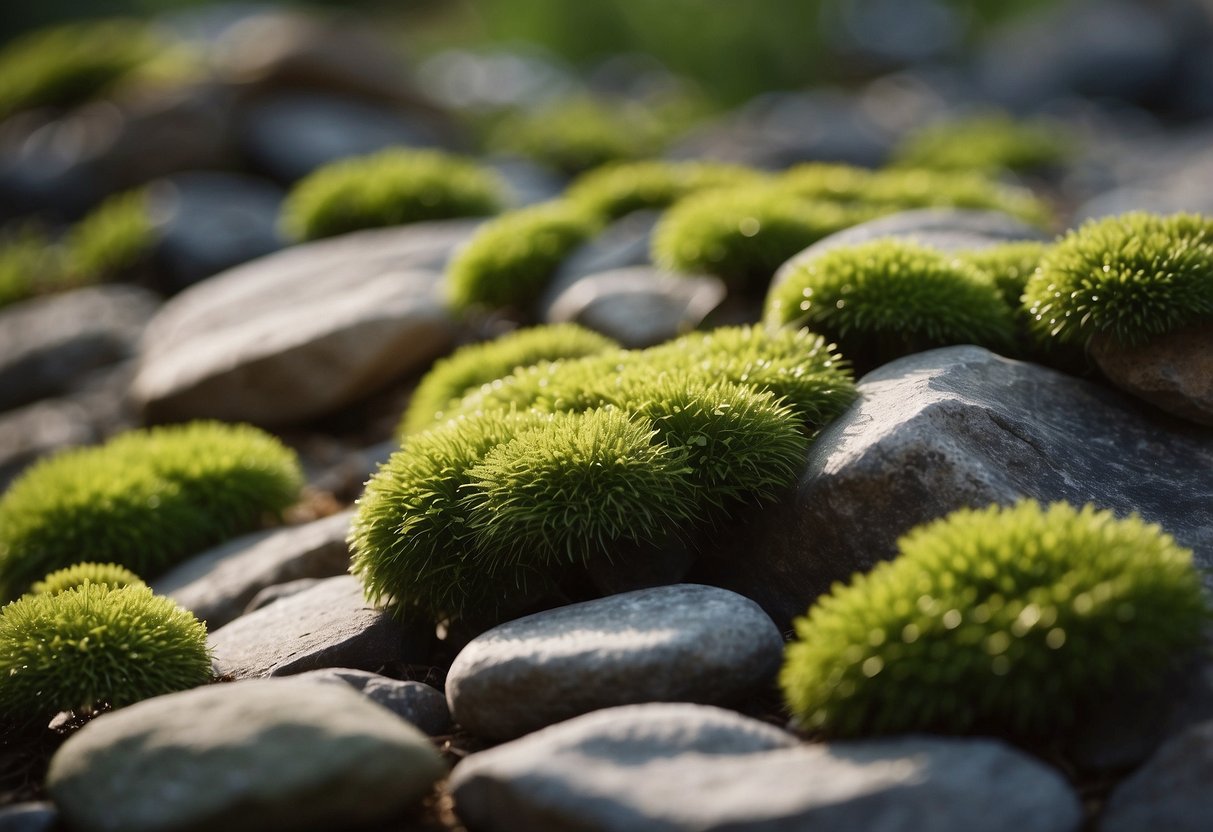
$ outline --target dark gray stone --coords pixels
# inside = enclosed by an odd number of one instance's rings
[[[245,608],[244,615],[263,608],[278,601],[298,594],[312,588],[323,580],[322,578],[302,578],[268,586],[256,593]]]
[[[1117,787],[1109,797],[1098,825],[1099,832],[1153,832],[1158,829],[1173,832],[1207,832],[1213,819],[1213,792],[1209,787],[1213,779],[1213,721],[1207,721],[1192,727],[1166,743],[1145,765]]]
[[[540,301],[541,317],[545,317],[553,301],[582,278],[598,273],[627,268],[651,265],[650,248],[652,234],[660,215],[659,211],[643,210],[634,212],[612,223],[596,236],[578,247],[562,262]]]
[[[53,803],[45,802],[27,802],[15,804],[0,808],[0,832],[51,832],[58,827],[59,814]]]
[[[446,733],[451,726],[450,714],[445,698],[441,692],[427,684],[415,681],[403,681],[364,671],[341,668],[329,668],[306,672],[294,678],[347,685],[357,690],[369,699],[391,711],[431,736]]]

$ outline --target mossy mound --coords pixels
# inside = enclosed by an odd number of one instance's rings
[[[1145,687],[1180,654],[1198,643],[1208,615],[1192,557],[1159,528],[1135,517],[1120,520],[1109,512],[1058,504],[1045,508],[1031,501],[1013,506],[960,511],[911,532],[899,541],[899,556],[825,595],[796,625],[798,640],[788,647],[780,681],[790,708],[802,726],[840,736],[901,732],[985,732],[1039,735],[1066,727],[1086,707],[1135,682]]]
[[[505,183],[494,173],[467,159],[437,151],[394,148],[361,157],[343,159],[319,168],[295,185],[282,205],[282,227],[293,239],[312,240],[364,229],[394,226],[431,220],[493,215],[504,205]]]
[[[955,257],[975,268],[991,282],[1007,306],[1018,311],[1021,307],[1021,299],[1027,284],[1048,248],[1046,243],[1035,241],[1021,241],[992,246],[985,249],[956,252]]]
[[[144,582],[133,572],[117,564],[84,562],[53,572],[34,584],[29,591],[33,594],[57,594],[87,584],[102,584],[114,589],[130,586],[137,587],[145,586]]]
[[[1023,300],[1033,327],[1041,336],[1072,344],[1084,344],[1094,335],[1106,336],[1123,345],[1139,345],[1152,337],[1213,318],[1213,220],[1198,215],[1184,214],[1165,216],[1137,212],[1088,222],[1068,233],[1045,254],[1025,289]]]
[[[643,161],[608,165],[584,174],[571,184],[565,194],[566,198],[582,206],[590,213],[605,220],[618,219],[636,210],[665,208],[693,193],[708,189],[762,183],[767,175],[753,169],[724,163]]]
[[[66,268],[78,283],[98,282],[124,276],[149,256],[156,241],[147,191],[143,189],[137,189],[108,198],[72,228],[66,240]]]
[[[1001,171],[1030,172],[1063,164],[1071,152],[1071,143],[1058,127],[1043,122],[1017,121],[1004,113],[938,122],[908,134],[893,152],[894,165],[901,167],[951,171],[975,171],[996,174]]]
[[[85,713],[105,704],[117,708],[148,698],[207,684],[212,674],[205,626],[189,612],[144,586],[114,588],[98,583],[90,583],[57,593],[28,595],[0,609],[0,712],[11,718],[50,717],[63,710]]]
[[[65,273],[61,253],[39,227],[27,224],[3,230],[0,234],[0,308],[29,298],[46,291],[66,285]]]
[[[29,467],[0,499],[0,597],[14,597],[50,571],[84,561],[112,562],[152,578],[180,559],[234,535],[257,527],[265,516],[279,513],[295,501],[303,481],[296,455],[270,435],[249,426],[200,421],[185,425],[127,432],[100,446],[66,451]]]
[[[574,324],[527,327],[489,342],[465,346],[446,358],[436,362],[422,380],[413,394],[399,430],[400,435],[407,435],[429,427],[442,418],[445,411],[475,388],[508,375],[517,369],[556,359],[581,357],[619,348],[611,339]]]

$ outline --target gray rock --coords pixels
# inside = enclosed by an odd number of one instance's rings
[[[51,832],[58,827],[59,813],[53,804],[48,802],[27,802],[10,805],[0,809],[0,832]]]
[[[326,579],[312,588],[242,617],[211,633],[208,640],[220,670],[239,678],[291,675],[314,669],[332,667],[377,670],[397,662],[423,663],[427,661],[431,636],[419,627],[409,628],[384,611],[373,609],[364,601],[361,583],[352,575]]]
[[[541,317],[546,317],[553,302],[581,279],[594,274],[621,269],[651,265],[650,248],[652,234],[660,215],[659,211],[642,210],[631,213],[609,225],[595,237],[576,248],[561,264],[540,301]]]
[[[187,560],[152,583],[157,594],[168,595],[206,622],[211,631],[223,626],[241,615],[258,592],[271,586],[302,578],[325,578],[347,573],[349,564],[349,554],[346,538],[352,512],[347,511],[299,526],[257,532],[239,537]]]
[[[457,328],[440,295],[440,269],[454,247],[469,237],[475,222],[454,221],[361,232],[298,246],[246,264],[194,286],[171,300],[149,326],[140,348],[140,364],[131,395],[149,418],[172,420],[205,417],[272,425],[301,421],[331,412],[409,373],[425,367],[452,345]]]
[[[706,708],[683,705],[643,705],[596,712],[469,757],[457,766],[450,781],[457,811],[470,827],[489,832],[532,830],[686,832],[759,832],[796,829],[967,832],[978,829],[994,832],[1069,832],[1078,828],[1083,815],[1078,801],[1059,774],[993,740],[916,738],[800,746],[765,724]]]
[[[473,639],[457,656],[447,676],[447,697],[454,720],[475,734],[494,739],[509,739],[587,712],[618,705],[658,701],[683,701],[727,705],[770,686],[782,658],[782,637],[771,621],[754,603],[731,592],[697,585],[675,585],[621,594],[534,614],[499,626]]]
[[[566,183],[561,177],[536,162],[523,158],[498,156],[485,159],[483,163],[494,169],[506,183],[510,207],[517,208],[545,202],[559,198]]]
[[[71,391],[92,371],[124,360],[133,355],[145,326],[155,313],[160,301],[152,293],[132,286],[105,285],[84,288],[56,295],[24,301],[0,311],[0,411]]]
[[[312,588],[324,579],[318,578],[301,578],[298,579],[268,586],[256,593],[244,609],[244,614],[254,612],[280,600],[291,597]]]
[[[83,832],[165,832],[169,830],[313,830],[354,827],[359,824],[386,820],[419,800],[445,772],[445,766],[424,735],[384,709],[339,686],[293,681],[253,681],[216,685],[147,700],[96,719],[66,741],[52,759],[47,782],[49,791],[71,828]]]
[[[1091,340],[1088,353],[1106,377],[1119,388],[1170,413],[1207,426],[1213,426],[1213,324],[1203,323],[1151,338],[1148,343],[1134,347],[1121,346],[1111,339],[1097,336]]]
[[[303,462],[310,486],[316,490],[333,494],[339,499],[352,501],[360,495],[366,483],[401,445],[395,439],[352,450],[344,448],[322,459],[310,459],[305,456]]]
[[[377,704],[381,705],[430,735],[444,734],[450,727],[451,719],[446,700],[442,693],[429,685],[415,681],[403,681],[364,671],[342,668],[331,668],[306,672],[295,678],[321,682],[338,683],[352,687]]]
[[[956,346],[904,357],[866,375],[859,384],[861,398],[815,440],[796,488],[779,502],[758,510],[742,524],[715,534],[689,579],[730,588],[756,600],[782,628],[833,584],[896,554],[895,539],[913,527],[961,508],[1013,502],[1022,497],[1080,505],[1089,502],[1122,515],[1134,512],[1159,525],[1195,552],[1196,561],[1213,584],[1213,437],[1207,431],[1149,412],[1118,392],[1040,366],[1006,359],[978,347]]]
[[[1145,765],[1117,787],[1109,797],[1098,826],[1099,832],[1151,832],[1164,829],[1170,832],[1207,832],[1213,819],[1213,794],[1208,786],[1213,780],[1213,721],[1208,721],[1193,727],[1166,743]]]

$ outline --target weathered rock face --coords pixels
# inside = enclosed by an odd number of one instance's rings
[[[353,688],[372,701],[386,708],[430,735],[440,734],[450,728],[450,714],[445,698],[441,692],[430,686],[416,681],[403,681],[364,671],[345,668],[326,668],[307,672],[294,677],[303,680],[337,684]]]
[[[71,828],[91,832],[160,832],[167,830],[314,830],[355,827],[362,823],[385,820],[420,799],[446,771],[443,763],[424,735],[386,710],[340,686],[290,680],[214,685],[145,701],[98,718],[65,742],[52,760],[47,787]]]
[[[1013,502],[1021,498],[1095,505],[1123,514],[1134,512],[1162,527],[1191,549],[1213,587],[1213,441],[1209,431],[1155,414],[1113,390],[1036,365],[1005,359],[979,347],[957,346],[911,355],[871,372],[860,381],[861,398],[815,441],[796,489],[778,503],[757,511],[751,519],[710,541],[689,579],[733,589],[758,601],[782,628],[831,585],[894,555],[896,539],[911,528],[960,508]]]
[[[1213,815],[1213,795],[1208,787],[1213,780],[1213,720],[1195,726],[1168,742],[1140,769],[1113,791],[1105,807],[1098,829],[1102,832],[1147,832],[1151,830],[1173,830],[1177,832],[1201,832],[1208,829]]]
[[[1208,426],[1213,426],[1213,323],[1204,323],[1153,338],[1140,347],[1123,347],[1108,339],[1097,337],[1091,340],[1089,353],[1104,375],[1115,385],[1130,394],[1178,416]]]

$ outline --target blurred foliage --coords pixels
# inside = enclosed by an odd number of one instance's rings
[[[1017,121],[1006,114],[994,113],[965,119],[940,121],[920,129],[905,137],[894,153],[894,163],[903,167],[942,170],[973,171],[995,174],[1001,171],[1031,172],[1062,164],[1073,151],[1073,138],[1067,135],[1062,127],[1039,121]]]

